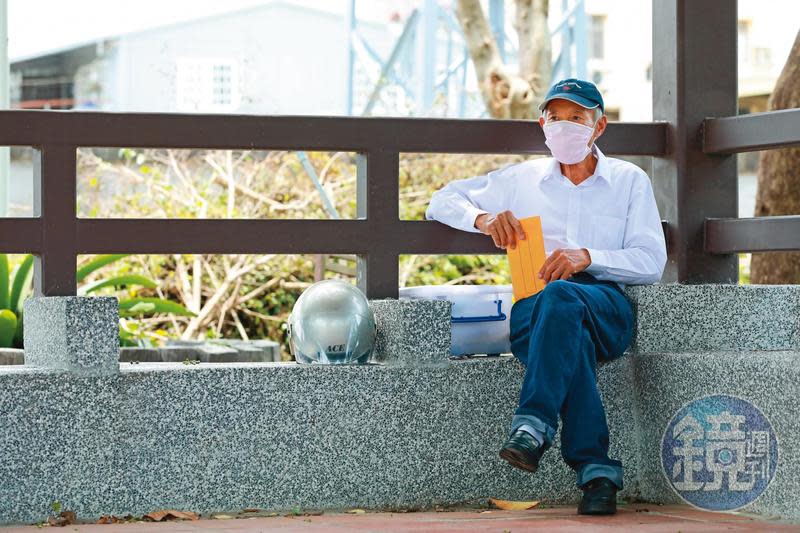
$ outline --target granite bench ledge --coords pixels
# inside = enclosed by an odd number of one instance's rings
[[[105,514],[140,514],[156,508],[184,508],[198,512],[227,511],[249,507],[272,509],[429,507],[491,497],[510,499],[543,498],[552,502],[571,502],[578,497],[573,476],[554,449],[548,452],[536,479],[507,465],[496,454],[508,432],[524,370],[512,356],[484,357],[429,366],[353,365],[301,365],[294,363],[145,363],[122,366],[116,376],[77,376],[68,372],[28,367],[0,367],[0,427],[14,427],[0,442],[0,523],[41,521],[55,499],[87,520]],[[635,489],[636,451],[633,421],[628,415],[630,388],[623,385],[631,366],[625,361],[604,366],[599,372],[614,438],[614,453],[627,461],[629,490]]]
[[[637,353],[668,353],[734,350],[800,350],[800,285],[748,285],[714,284],[691,285],[679,284],[657,284],[645,286],[630,286],[626,288],[626,295],[634,306],[636,322],[631,351]]]

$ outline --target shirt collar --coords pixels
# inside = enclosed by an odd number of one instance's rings
[[[592,144],[592,152],[595,156],[597,160],[595,171],[593,175],[603,179],[608,183],[611,184],[610,167],[607,157],[602,152],[596,144]],[[561,174],[559,162],[555,158],[551,158],[551,162],[547,172],[543,178],[543,181],[552,178],[561,178]]]

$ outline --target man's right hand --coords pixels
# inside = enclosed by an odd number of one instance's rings
[[[495,245],[500,248],[504,249],[509,247],[513,250],[516,246],[517,240],[525,240],[525,234],[521,224],[511,211],[504,211],[494,215],[486,213],[479,215],[476,219],[474,225],[481,232],[492,237]]]

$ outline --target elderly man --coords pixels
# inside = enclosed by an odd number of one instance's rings
[[[510,333],[512,353],[527,367],[509,438],[499,455],[513,466],[535,473],[544,451],[552,445],[561,415],[561,451],[564,460],[577,474],[577,483],[584,493],[577,511],[581,514],[615,514],[616,494],[623,484],[622,463],[608,457],[609,435],[604,408],[596,384],[597,361],[609,361],[622,355],[631,340],[633,321],[632,309],[623,292],[624,285],[658,283],[666,261],[665,241],[651,184],[647,174],[631,163],[606,157],[594,143],[607,127],[602,96],[592,82],[568,78],[555,84],[545,96],[539,121],[553,158],[533,159],[479,176],[452,182],[433,195],[426,216],[461,230],[486,233],[499,248],[513,247],[525,236],[518,218],[540,215],[547,258],[538,274],[546,283],[544,291],[516,302],[511,310]]]

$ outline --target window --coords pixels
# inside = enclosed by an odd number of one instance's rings
[[[757,47],[753,49],[754,62],[757,66],[768,67],[771,65],[771,50],[768,48],[761,47]]]
[[[9,75],[9,96],[10,102],[15,103],[19,103],[22,99],[22,94],[23,76],[21,71],[10,70]]]
[[[600,87],[603,85],[604,79],[604,73],[600,70],[592,70],[591,73],[591,80],[596,86]]]
[[[589,38],[588,46],[590,59],[604,59],[604,34],[605,18],[604,16],[592,15],[590,19]]]
[[[231,89],[232,85],[232,66],[229,64],[215,64],[213,67],[213,78],[212,82],[213,96],[213,105],[230,105],[232,101]]]
[[[193,59],[184,58],[177,61],[177,107],[180,111],[193,112],[227,112],[237,110],[241,100],[238,88],[238,71],[236,62],[232,60],[216,59]]]
[[[739,20],[737,26],[737,37],[738,59],[740,63],[748,61],[750,54],[750,34],[751,24],[749,20]]]

